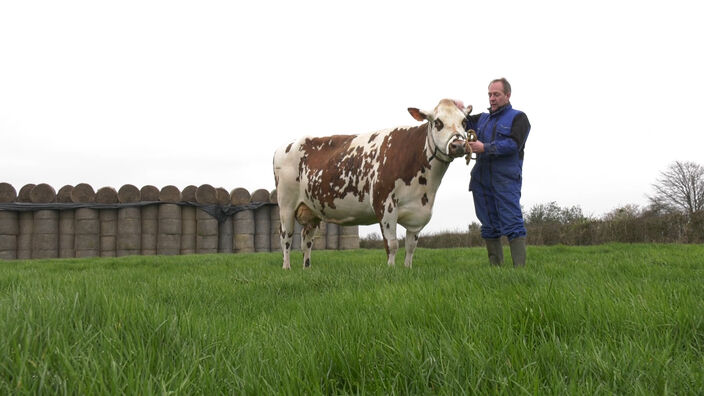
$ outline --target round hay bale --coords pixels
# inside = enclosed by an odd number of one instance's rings
[[[0,259],[5,260],[13,260],[17,258],[17,238],[19,231],[18,213],[10,211],[0,211]]]
[[[100,231],[100,257],[116,257],[117,235],[117,209],[99,209]],[[115,193],[113,198],[117,201],[117,194],[114,189],[111,190]],[[96,200],[99,198],[96,194]],[[105,198],[109,199],[110,197]]]
[[[117,214],[117,229],[116,254],[118,257],[132,255],[139,255],[141,252],[141,209],[137,207],[119,208]]]
[[[327,223],[326,230],[326,248],[332,250],[337,250],[339,247],[339,231],[340,225],[332,223]]]
[[[158,224],[157,247],[157,254],[162,255],[177,255],[180,253],[181,233],[182,226],[181,207],[174,203],[165,203],[158,206]],[[169,198],[173,198],[172,191]]]
[[[16,236],[19,232],[18,217],[18,213],[13,211],[0,211],[0,235],[14,235]]]
[[[263,206],[254,210],[254,221],[255,225],[254,242],[254,247],[256,252],[267,252],[271,251],[271,229],[270,206]],[[267,199],[268,197],[268,190],[267,192]]]
[[[32,258],[42,259],[43,258],[55,258],[59,256],[59,213],[55,210],[38,210],[33,213]],[[39,194],[38,199],[47,199],[52,195],[43,191]]]
[[[31,259],[33,226],[33,212],[18,212],[18,224],[17,247],[17,259]],[[29,192],[25,193],[26,198],[21,199],[27,199]]]
[[[281,245],[280,226],[281,228],[279,209],[278,205],[276,206],[270,206],[270,242],[272,251],[277,251],[281,250]]]
[[[181,193],[178,188],[172,185],[169,185],[162,188],[159,193],[159,201],[170,203],[177,203],[181,201]]]
[[[17,259],[17,235],[6,235],[0,234],[0,260],[13,260]]]
[[[270,202],[270,192],[264,189],[258,189],[252,193],[250,200],[250,202],[266,202]]]
[[[243,210],[236,213],[233,217],[233,248],[235,253],[249,253],[254,252],[254,235],[255,231],[254,212],[251,210]]]
[[[180,254],[184,255],[196,253],[196,249],[197,211],[196,207],[185,206],[181,208],[181,218],[182,220],[181,231]]]
[[[18,215],[18,224],[19,232],[17,236],[17,259],[31,259],[32,242],[33,212],[20,212]],[[34,184],[27,184],[21,187],[17,195],[17,202],[31,202],[30,195],[31,190],[37,185]]]
[[[274,203],[278,203],[277,196],[277,190],[275,189],[271,191],[270,196],[270,202]]]
[[[195,196],[195,202],[202,204],[217,204],[217,194],[216,189],[212,186],[208,184],[203,184],[196,189]]]
[[[359,248],[359,235],[358,226],[341,226],[339,232],[339,237],[338,248],[342,250],[357,249]]]
[[[71,258],[75,257],[75,212],[72,210],[63,210],[59,212],[59,258]],[[57,200],[60,202],[70,202],[70,190],[72,190],[72,186],[64,186],[57,194]],[[66,187],[71,187],[70,189],[66,189]]]
[[[118,201],[121,203],[133,203],[141,201],[141,194],[140,190],[135,186],[131,184],[126,184],[121,187],[117,193],[118,197]]]
[[[318,229],[315,234],[313,241],[313,250],[325,250],[327,247],[327,241],[326,230],[327,226],[326,223],[321,221],[320,225]]]
[[[100,253],[100,226],[99,211],[91,208],[80,208],[75,210],[75,257],[79,258],[84,257],[97,257]],[[72,199],[89,199],[87,195],[74,195],[72,192]],[[78,185],[74,189],[74,193],[78,187]]]
[[[251,196],[249,192],[244,188],[239,187],[231,191],[231,205],[241,205],[246,204],[250,202]]]
[[[84,183],[80,183],[73,188],[71,192],[71,201],[74,203],[90,203],[95,202],[95,192],[93,188],[88,184]]]
[[[302,225],[300,224],[296,221],[294,221],[294,230],[292,242],[292,249],[300,249],[301,245],[302,239],[301,239]]]
[[[141,255],[156,255],[157,253],[158,218],[158,207],[150,205],[141,208]]]
[[[196,202],[196,192],[198,187],[194,185],[189,185],[183,189],[181,195],[182,195],[181,200],[187,202]]]
[[[0,185],[0,203],[9,203],[14,202],[17,198],[17,193],[14,187],[8,183],[2,182]]]
[[[218,223],[218,253],[233,253],[233,226],[234,228],[233,216],[228,216],[223,222]]]
[[[217,187],[216,190],[217,204],[221,206],[226,206],[230,205],[231,199],[229,192],[225,189],[221,187]]]
[[[30,190],[30,199],[32,203],[50,203],[56,201],[56,192],[53,187],[45,183],[40,183]]]
[[[103,204],[113,204],[118,202],[118,195],[116,190],[112,187],[107,187],[107,186],[99,189],[96,193],[95,202]]]
[[[140,190],[140,194],[142,202],[143,201],[149,202],[154,201],[159,201],[159,198],[160,192],[158,188],[152,185],[144,185]]]
[[[196,215],[197,225],[196,251],[200,254],[218,253],[218,221],[208,213],[202,210],[198,210]],[[213,194],[213,200],[215,197]]]
[[[30,193],[32,189],[37,185],[33,184],[27,184],[20,188],[20,189],[17,195],[17,202],[31,202]]]
[[[70,203],[72,202],[71,198],[71,194],[74,187],[70,185],[65,185],[58,190],[56,197],[56,202],[63,203]]]

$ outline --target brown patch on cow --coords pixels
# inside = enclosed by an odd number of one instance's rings
[[[423,206],[427,205],[428,201],[428,198],[426,193],[424,193],[422,199],[421,197],[421,202]]]
[[[312,242],[307,242],[307,248],[311,248],[312,246]]]
[[[419,184],[424,185],[428,184],[427,183],[427,179],[423,176],[420,176],[418,182],[419,180]]]
[[[293,144],[293,142],[291,143],[286,147],[285,152],[285,153],[289,153],[290,150]]]
[[[319,138],[309,138],[300,146],[304,154],[299,163],[299,176],[304,175],[308,176],[307,195],[321,204],[320,210],[323,211],[327,207],[335,209],[334,199],[344,199],[348,193],[358,198],[360,202],[364,200],[365,195],[369,193],[371,186],[367,183],[360,187],[362,179],[369,176],[377,159],[377,150],[372,150],[365,155],[363,147],[350,145],[356,135],[334,135],[329,137]]]
[[[379,159],[388,159],[379,169],[378,177],[374,186],[373,202],[374,210],[380,220],[383,216],[383,204],[394,189],[397,180],[403,181],[406,185],[410,185],[413,179],[418,173],[430,168],[425,149],[428,127],[427,122],[425,124],[405,130],[401,129],[396,129],[390,132],[384,139],[379,148]]]
[[[370,143],[375,140],[378,135],[378,133],[373,133],[372,135],[371,133],[370,139],[369,137],[368,143]]]

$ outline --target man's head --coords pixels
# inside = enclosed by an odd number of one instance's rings
[[[490,108],[492,112],[509,103],[511,94],[511,87],[509,82],[504,78],[502,78],[493,80],[489,85],[488,90],[489,101],[490,103]]]

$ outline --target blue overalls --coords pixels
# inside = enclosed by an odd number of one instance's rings
[[[476,215],[481,223],[481,236],[485,239],[492,239],[507,236],[509,240],[526,235],[526,231],[520,205],[522,181],[522,168],[523,160],[520,154],[523,148],[510,136],[514,118],[522,112],[512,109],[512,105],[508,104],[494,113],[482,113],[474,126],[479,140],[484,143],[485,151],[480,154],[471,172],[469,189],[473,194]],[[520,144],[525,145],[525,140]]]

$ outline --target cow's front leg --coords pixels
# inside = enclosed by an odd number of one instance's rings
[[[317,231],[319,227],[319,223],[312,223],[310,224],[306,224],[303,229],[301,235],[302,240],[301,247],[302,252],[303,250],[304,262],[303,267],[306,268],[310,267],[311,263],[311,253],[313,244],[313,240]]]
[[[404,263],[405,267],[411,268],[412,266],[413,254],[418,242],[418,235],[419,231],[415,231],[407,230],[405,240],[405,259]]]

